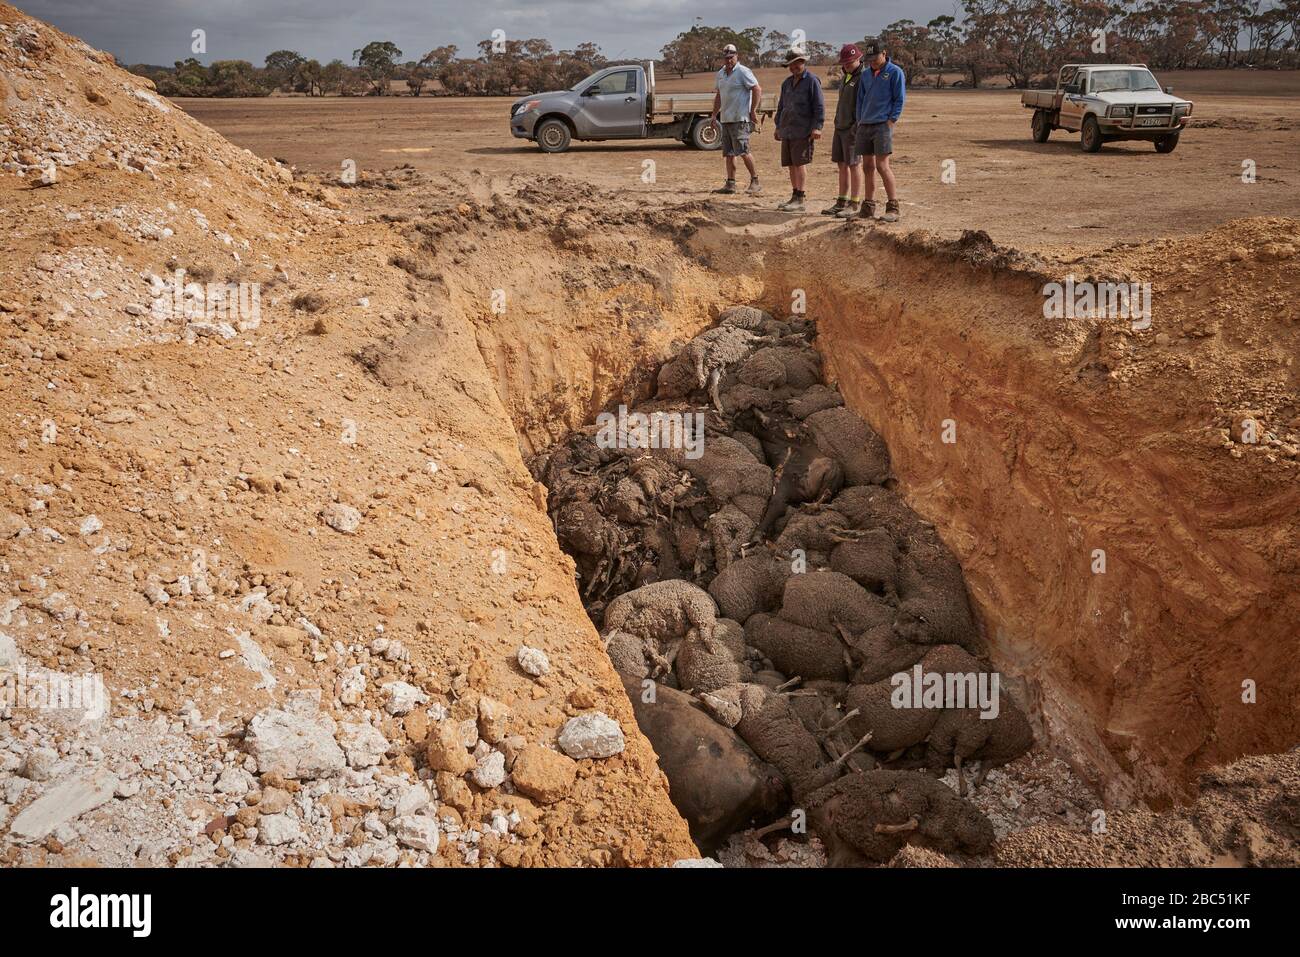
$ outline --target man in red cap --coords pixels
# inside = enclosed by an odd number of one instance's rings
[[[838,167],[839,189],[835,203],[823,210],[823,214],[851,218],[858,213],[863,186],[862,161],[855,148],[856,126],[856,104],[857,90],[862,70],[861,53],[853,43],[843,45],[838,56],[843,74],[836,107],[831,155],[832,160]]]

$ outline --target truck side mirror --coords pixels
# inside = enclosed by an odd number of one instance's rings
[[[1169,95],[1173,95],[1173,86],[1164,86],[1164,93]]]

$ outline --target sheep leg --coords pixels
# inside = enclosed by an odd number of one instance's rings
[[[780,693],[802,682],[802,678],[798,676],[795,676],[773,689],[774,693]]]
[[[841,766],[851,755],[860,750],[872,739],[872,733],[868,731],[859,741],[838,757],[832,762],[832,766]]]
[[[984,760],[980,764],[980,768],[972,784],[972,792],[980,787],[983,783],[987,775],[993,766],[991,762]]]
[[[876,824],[874,829],[876,834],[891,834],[902,833],[914,830],[919,827],[919,822],[917,818],[913,816],[906,823],[900,824]]]
[[[859,714],[859,709],[855,708],[848,712],[831,726],[822,733],[828,735],[832,734],[847,723],[851,719]]]
[[[954,755],[955,766],[958,785],[958,796],[964,798],[966,795],[966,785],[962,770],[962,756],[958,753]]]
[[[718,389],[722,372],[721,368],[715,368],[710,371],[708,379],[709,390],[709,394],[713,404],[719,416],[725,416]]]
[[[768,834],[790,829],[793,824],[793,819],[788,816],[777,821],[771,823],[755,830],[752,835],[756,839],[760,839]]]
[[[696,353],[696,371],[698,387],[703,388],[706,384],[707,378],[704,365],[704,353],[701,351]]]

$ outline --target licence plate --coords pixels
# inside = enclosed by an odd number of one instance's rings
[[[1167,117],[1146,117],[1137,119],[1137,125],[1142,126],[1163,126],[1168,125],[1169,121]]]

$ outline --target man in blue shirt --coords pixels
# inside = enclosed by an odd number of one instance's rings
[[[819,77],[806,69],[807,57],[796,48],[789,52],[785,63],[791,74],[783,81],[775,118],[775,138],[781,142],[781,165],[788,168],[792,189],[791,199],[778,206],[779,210],[797,212],[804,211],[806,171],[812,160],[814,142],[821,137],[821,131],[824,124],[824,100]]]
[[[874,199],[875,181],[874,172],[879,171],[887,196],[886,209],[881,221],[896,222],[901,218],[894,176],[889,161],[892,150],[892,134],[904,106],[906,82],[903,70],[890,60],[883,44],[874,42],[866,45],[864,51],[867,65],[858,84],[856,117],[857,125],[856,153],[864,159],[865,195],[857,219],[874,219],[876,206]]]
[[[749,134],[758,121],[757,111],[761,98],[761,88],[752,70],[738,63],[738,50],[733,44],[727,44],[722,51],[724,65],[716,74],[714,104],[710,122],[716,126],[721,125],[722,148],[725,160],[727,177],[723,187],[713,192],[724,194],[735,194],[735,159],[739,156],[743,161],[750,175],[750,182],[746,192],[751,195],[759,195],[761,188],[749,148]]]

